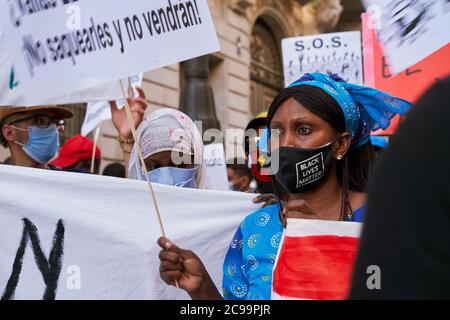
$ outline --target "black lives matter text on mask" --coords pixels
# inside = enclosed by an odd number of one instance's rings
[[[312,157],[301,162],[297,163],[296,167],[297,173],[297,188],[304,186],[317,180],[321,178],[324,174],[324,159],[323,154],[321,151],[320,153]]]

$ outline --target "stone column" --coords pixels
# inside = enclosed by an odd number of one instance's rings
[[[181,92],[181,100],[180,110],[190,116],[195,121],[202,121],[204,131],[210,129],[220,129],[220,124],[216,116],[214,97],[212,89],[209,83],[209,56],[202,56],[182,63],[182,67],[185,78],[185,84]]]

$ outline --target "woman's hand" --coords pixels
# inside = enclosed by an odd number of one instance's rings
[[[285,229],[287,225],[287,219],[308,219],[312,220],[316,219],[320,219],[316,212],[312,209],[306,201],[301,199],[294,200],[289,200],[286,204],[281,214],[281,220]]]
[[[125,140],[129,140],[133,139],[132,133],[127,117],[126,111],[125,107],[120,110],[118,109],[115,100],[110,102],[111,107],[112,119],[113,123],[119,134],[121,138]],[[139,96],[135,98],[128,99],[134,123],[135,128],[137,128],[143,120],[145,111],[147,107],[147,103],[146,99],[145,94],[142,88],[136,86]]]
[[[160,275],[164,282],[169,285],[175,286],[177,281],[180,288],[185,289],[193,300],[223,299],[210,277],[202,262],[194,252],[182,249],[175,245],[169,240],[165,238],[161,238],[158,240],[158,244],[163,250],[159,253],[160,265]]]
[[[262,194],[253,199],[253,203],[257,204],[262,203],[263,203],[263,208],[277,203],[277,199],[275,195],[273,194]]]

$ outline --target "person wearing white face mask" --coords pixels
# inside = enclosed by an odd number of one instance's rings
[[[161,109],[152,113],[142,122],[137,131],[142,152],[151,182],[161,184],[179,187],[203,189],[209,189],[207,176],[204,170],[203,161],[203,142],[199,131],[192,120],[185,114],[179,111],[171,109]],[[142,167],[135,146],[133,148],[130,158],[128,177],[142,181],[146,180],[144,170]]]
[[[72,111],[67,109],[55,106],[41,106],[37,107],[20,107],[8,108],[4,107],[0,108],[0,129],[1,127],[0,141],[4,147],[10,148],[11,156],[11,164],[19,166],[39,168],[47,169],[47,164],[51,159],[55,157],[59,147],[59,132],[64,130],[65,119],[73,117]]]

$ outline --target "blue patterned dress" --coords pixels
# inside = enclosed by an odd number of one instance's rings
[[[283,228],[279,215],[279,208],[277,204],[258,210],[246,217],[238,229],[231,243],[223,265],[223,280],[222,287],[225,300],[270,300],[271,294],[272,274],[276,257],[281,240]],[[354,221],[361,222],[363,213],[365,207],[354,212]]]

